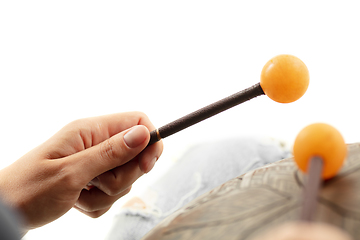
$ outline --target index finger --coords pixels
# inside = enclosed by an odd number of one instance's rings
[[[154,125],[152,124],[147,115],[141,112],[125,112],[123,113],[118,113],[101,116],[84,119],[85,123],[85,127],[84,131],[90,131],[86,134],[91,136],[92,140],[92,146],[96,145],[113,136],[119,133],[136,125],[143,125],[148,128],[149,132],[155,129]]]

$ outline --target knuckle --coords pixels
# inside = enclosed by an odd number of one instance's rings
[[[120,154],[115,145],[114,141],[110,138],[111,139],[107,139],[101,144],[100,149],[100,155],[101,159],[105,159],[109,160],[116,159],[120,157]]]
[[[108,195],[111,196],[115,196],[121,192],[121,187],[117,186],[110,186],[112,185],[108,186],[102,190]]]
[[[149,120],[149,118],[144,112],[138,111],[133,112],[133,114],[137,116],[138,116],[139,120],[140,118],[139,122],[142,120],[140,119],[145,120]]]
[[[94,211],[96,212],[92,212],[87,215],[90,216],[90,217],[95,219],[100,217],[104,214],[103,213],[102,211]]]
[[[107,172],[107,176],[102,176],[103,178],[99,181],[101,182],[100,187],[100,189],[108,195],[111,196],[116,196],[123,195],[127,194],[130,190],[131,188],[131,184],[132,183],[128,182],[128,179],[124,179],[120,176],[115,177],[117,176],[115,174],[113,175],[111,171]]]
[[[104,192],[105,191],[107,195],[111,196],[115,196],[119,194],[123,191],[124,191],[124,187],[120,184],[118,184],[117,182],[113,184],[108,184],[105,190],[104,188]]]
[[[79,199],[77,204],[81,210],[86,212],[89,213],[90,213],[95,211],[94,207],[91,203],[87,201],[83,201],[80,199]]]
[[[115,196],[122,190],[119,189],[111,188],[106,190],[108,191],[106,193],[110,196]]]
[[[88,214],[92,214],[103,210],[104,209],[111,207],[113,203],[108,199],[104,199],[104,200],[100,202],[96,200],[92,199],[85,199],[79,198],[76,203],[75,206],[80,210],[87,213]],[[86,189],[85,191],[87,191]]]
[[[148,116],[143,112],[137,112],[141,118],[149,119],[148,118]]]
[[[69,190],[74,190],[76,191],[84,186],[84,182],[82,178],[79,178],[77,173],[76,171],[69,162],[63,161],[56,161],[57,165],[57,170],[56,174],[54,173],[52,174],[57,176],[62,185],[66,185]]]
[[[108,190],[108,195],[110,196],[114,196],[118,195],[121,191],[121,187],[110,187]]]
[[[77,128],[80,126],[84,125],[84,122],[85,124],[86,119],[76,119],[78,120],[71,121],[71,122],[67,124],[67,127],[76,129]]]
[[[124,189],[123,185],[118,187],[114,187],[110,189],[109,188],[107,194],[110,196],[114,197],[115,196],[119,196],[119,195],[123,196],[129,193],[131,189],[131,186]]]
[[[92,218],[98,218],[107,212],[111,207],[112,206],[108,207],[107,208],[95,211],[92,212],[87,215],[90,216]]]
[[[140,117],[147,117],[147,116],[144,112],[138,111],[135,111],[131,112],[135,115],[138,115]]]
[[[106,172],[102,174],[102,175],[98,177],[99,181],[99,189],[100,189],[107,194],[107,195],[112,196],[116,195],[123,190],[121,182],[121,177],[116,175],[117,174],[113,171],[115,170],[113,169]]]
[[[122,192],[124,194],[122,196],[126,195],[131,191],[132,187],[131,185],[130,187],[129,187]]]

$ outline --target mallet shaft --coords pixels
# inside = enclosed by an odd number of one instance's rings
[[[264,92],[259,83],[258,84],[234,94],[191,113],[183,117],[178,119],[155,130],[150,133],[151,138],[148,146],[158,141],[184,129],[226,110],[244,102],[261,95],[264,95]]]
[[[312,221],[316,208],[317,204],[317,200],[318,194],[322,184],[322,180],[321,176],[323,167],[323,162],[322,158],[318,157],[313,157],[310,161],[309,165],[308,176],[306,183],[305,181],[304,192],[303,206],[302,210],[300,220],[305,221]]]

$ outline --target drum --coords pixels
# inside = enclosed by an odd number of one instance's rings
[[[250,239],[282,223],[298,220],[302,201],[304,177],[295,164],[291,157],[265,166],[249,172],[227,182],[192,201],[165,219],[146,235],[143,239],[149,240],[186,239],[234,239],[241,240]],[[327,223],[335,225],[349,233],[355,239],[360,239],[360,144],[348,144],[348,155],[344,165],[336,177],[324,182],[318,197],[318,206],[314,221]]]

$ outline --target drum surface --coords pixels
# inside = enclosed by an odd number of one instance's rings
[[[147,234],[143,239],[149,240],[182,239],[233,239],[242,240],[249,239],[279,224],[299,220],[302,196],[304,176],[297,168],[292,158],[288,158],[265,166],[247,173],[229,181],[194,200],[168,217]],[[330,223],[343,229],[355,238],[360,240],[360,143],[348,145],[348,156],[342,169],[336,177],[324,182],[318,201],[317,211],[314,220],[320,222]]]

